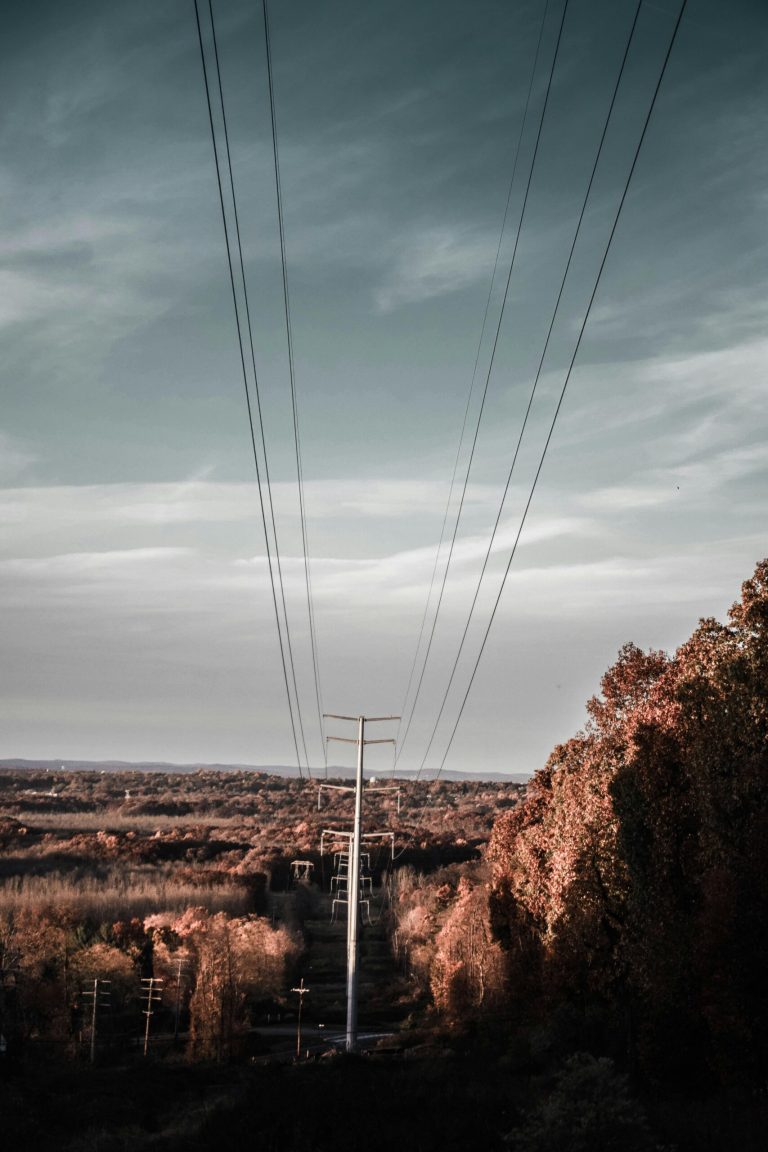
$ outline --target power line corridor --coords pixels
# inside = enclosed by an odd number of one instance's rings
[[[656,73],[644,120],[613,215],[602,204],[599,210],[608,223],[608,237],[597,257],[598,263],[548,427],[542,430],[543,439],[497,591],[477,622],[480,640],[474,658],[465,651],[489,571],[489,562],[498,550],[497,538],[523,441],[531,438],[530,418],[571,274],[586,218],[592,208],[593,191],[632,50],[647,5],[641,0],[634,6],[600,136],[553,306],[542,308],[546,333],[506,478],[455,655],[447,668],[437,667],[432,650],[438,627],[450,627],[440,614],[452,569],[468,488],[478,452],[480,432],[500,342],[521,238],[525,237],[528,207],[542,190],[536,179],[538,153],[553,114],[549,100],[579,26],[578,3],[572,14],[567,0],[552,14],[550,0],[542,4],[523,112],[513,153],[511,175],[444,514],[416,644],[405,689],[393,774],[402,769],[401,762],[426,681],[444,680],[435,719],[427,723],[428,736],[422,753],[415,758],[417,779],[424,772],[442,726],[449,733],[436,772],[442,772],[464,713],[532,504],[625,203],[687,5],[682,0],[668,38],[664,58]],[[227,207],[219,159],[220,143],[214,121],[199,3],[194,3],[243,381],[285,691],[298,769],[313,775],[297,669],[298,659],[291,631],[268,459],[268,433],[262,411],[239,217],[212,0],[207,4],[229,192]],[[302,680],[312,684],[325,775],[328,767],[311,563],[289,283],[284,200],[280,168],[271,25],[267,0],[263,0],[263,26],[281,275],[282,306],[287,353],[290,404],[310,658]],[[518,163],[533,108],[538,103],[537,123],[502,298],[495,320],[492,343],[456,511],[446,557],[438,580],[442,548],[449,534],[449,515],[455,491],[459,486],[459,468],[502,249],[518,174]],[[534,99],[539,64],[552,20],[555,27],[542,101]],[[256,418],[249,397],[253,388]],[[235,286],[238,267],[241,292]],[[234,236],[227,220],[231,212]]]

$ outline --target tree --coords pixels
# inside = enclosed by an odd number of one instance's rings
[[[531,1110],[521,1126],[509,1134],[505,1142],[512,1152],[604,1152],[652,1152],[656,1147],[642,1109],[630,1096],[626,1078],[617,1073],[611,1061],[605,1058],[597,1059],[586,1053],[578,1053],[567,1060],[548,1094]]]
[[[725,1085],[758,1084],[765,1065],[766,1005],[761,986],[768,961],[768,908],[762,895],[768,860],[768,793],[764,785],[768,759],[768,561],[743,586],[741,600],[730,610],[728,626],[706,619],[672,658],[626,645],[601,681],[601,695],[589,701],[587,728],[553,752],[545,769],[534,777],[524,804],[497,820],[489,846],[494,924],[509,950],[511,970],[524,968],[523,955],[534,956],[538,997],[606,1004],[606,1028],[627,1027],[626,1043],[649,1078],[678,1074],[682,1065],[698,1078],[707,1070]]]
[[[435,1006],[451,1018],[467,1018],[493,1009],[501,1003],[504,990],[505,969],[500,945],[492,936],[485,885],[462,877],[459,881],[456,897],[437,936],[430,971],[430,984]]]
[[[190,1052],[193,1058],[220,1061],[231,1058],[237,1054],[238,1042],[247,1024],[249,1007],[261,1000],[282,995],[287,982],[287,969],[300,950],[296,938],[283,927],[273,929],[266,918],[252,916],[230,919],[225,912],[211,915],[200,909],[191,909],[173,924],[173,929],[189,950],[193,975],[193,989],[190,1001]]]

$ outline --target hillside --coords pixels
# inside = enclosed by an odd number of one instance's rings
[[[297,766],[281,765],[212,764],[203,763],[177,764],[162,762],[137,762],[114,760],[39,759],[7,758],[0,760],[0,769],[55,772],[64,771],[129,772],[175,774],[189,774],[203,772],[254,772],[260,774],[281,776],[287,779],[301,779]],[[524,773],[501,773],[487,772],[480,769],[474,771],[463,771],[443,770],[440,774],[440,780],[447,781],[487,782],[525,784],[530,777]],[[313,771],[314,780],[354,779],[355,769],[348,766],[330,765],[326,769]],[[417,770],[397,769],[396,780],[416,780]],[[432,778],[426,774],[425,781]]]

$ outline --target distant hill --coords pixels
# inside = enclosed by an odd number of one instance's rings
[[[177,764],[166,762],[135,762],[115,760],[103,761],[55,759],[42,760],[18,758],[0,759],[0,769],[56,771],[139,772],[148,773],[191,774],[198,772],[230,772],[234,771],[259,772],[289,778],[296,778],[299,774],[296,766],[206,763]],[[448,781],[477,781],[525,783],[531,778],[527,773],[513,773],[458,771],[447,770],[440,773],[440,779]],[[327,777],[345,779],[354,778],[355,769],[348,766],[328,766]],[[415,779],[416,772],[397,770],[396,776],[401,779]],[[327,775],[324,769],[313,769],[313,776],[318,777]],[[434,773],[426,773],[420,778],[427,782],[434,778]],[[370,775],[386,777],[392,774],[386,770]]]

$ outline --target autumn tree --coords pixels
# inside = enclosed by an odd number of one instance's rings
[[[698,1078],[706,1070],[723,1084],[758,1083],[765,1060],[766,1007],[761,983],[768,959],[768,922],[762,880],[768,865],[768,798],[764,785],[768,756],[768,709],[765,689],[768,660],[768,563],[762,562],[730,612],[727,626],[706,619],[673,658],[627,645],[601,682],[601,695],[589,701],[587,729],[554,751],[545,770],[534,777],[525,804],[498,819],[488,850],[493,869],[492,904],[495,925],[508,950],[511,967],[520,966],[524,950],[536,959],[536,993],[545,999],[600,1002],[608,1009],[607,1027],[618,1030],[648,1076],[680,1075],[681,1066]]]
[[[768,866],[768,800],[764,783],[768,759],[765,685],[768,668],[768,565],[764,561],[742,588],[742,598],[731,609],[727,626],[707,618],[678,652],[661,696],[637,718],[634,760],[615,782],[615,800],[624,835],[624,851],[633,876],[632,936],[631,947],[633,976],[642,998],[641,1035],[658,1063],[668,1051],[686,1052],[688,1064],[705,1058],[711,1073],[726,1084],[760,1083],[766,1060],[763,977],[768,959],[768,927],[762,879]]]
[[[74,979],[71,961],[76,947],[72,931],[72,921],[66,912],[45,908],[23,909],[0,921],[0,978],[6,1010],[14,1019],[7,1025],[16,1035],[21,1044],[34,1037],[63,1038],[67,1033],[69,1001]]]
[[[236,1055],[237,1041],[247,1026],[249,1009],[260,1001],[284,995],[289,967],[301,950],[297,940],[285,927],[273,928],[266,918],[251,916],[230,919],[225,913],[210,915],[203,909],[191,909],[172,924],[173,930],[187,948],[193,975],[193,989],[190,1001],[190,1053],[194,1059],[222,1061]]]
[[[492,935],[485,884],[464,876],[459,880],[457,891],[438,933],[430,968],[430,984],[435,1006],[451,1017],[464,1019],[482,1014],[498,1006],[502,1001],[505,979],[505,968],[501,947]]]

